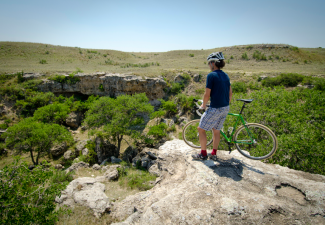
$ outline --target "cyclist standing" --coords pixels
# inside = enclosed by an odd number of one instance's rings
[[[210,107],[206,111],[201,118],[200,123],[198,129],[201,148],[201,153],[194,155],[192,155],[193,159],[200,160],[205,160],[209,157],[211,159],[216,160],[217,156],[217,151],[220,140],[220,131],[222,127],[227,115],[229,111],[229,104],[231,100],[232,96],[232,89],[230,84],[230,80],[227,74],[221,70],[225,66],[224,57],[222,52],[216,52],[210,54],[207,59],[209,67],[212,72],[207,75],[206,88],[205,93],[203,98],[203,102],[200,108],[205,109],[208,101],[210,100]],[[208,155],[206,149],[207,140],[206,135],[206,131],[210,131],[212,129],[213,131],[213,148],[212,153]]]

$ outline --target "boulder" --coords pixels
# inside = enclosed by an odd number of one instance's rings
[[[108,168],[104,174],[105,178],[109,181],[115,180],[118,179],[119,175],[117,168],[121,167],[119,165],[117,166],[112,166]]]
[[[122,160],[113,156],[111,156],[111,163],[118,163],[122,162]]]
[[[86,140],[83,140],[78,143],[77,144],[75,150],[76,148],[76,153],[79,157],[80,152],[82,152],[82,150],[86,148],[87,143],[90,139]]]
[[[135,167],[136,167],[139,162],[141,166],[141,157],[139,155],[135,157],[132,159],[132,166]]]
[[[89,152],[88,148],[84,148],[82,151],[82,155],[86,156],[86,154],[87,156]]]
[[[96,143],[96,151],[98,159],[98,162],[101,163],[106,159],[111,157],[112,156],[116,157],[117,158],[119,154],[119,152],[117,148],[114,144],[112,144],[107,140],[103,140],[103,138],[99,137],[97,137],[95,141]]]
[[[102,167],[97,164],[94,164],[92,167],[92,169],[96,170],[100,170],[101,168]]]
[[[68,147],[66,142],[61,142],[63,143],[59,143],[51,148],[50,151],[50,152],[53,156],[57,156],[61,155],[66,151]]]
[[[63,157],[65,158],[63,159],[69,160],[74,158],[75,154],[76,153],[72,152],[72,150],[69,150],[65,152]]]
[[[149,164],[151,160],[147,157],[145,156],[146,157],[142,157],[141,160],[141,166],[146,169],[148,169]]]
[[[203,76],[199,74],[195,74],[193,78],[193,81],[196,82],[200,82],[202,77]]]
[[[82,114],[79,112],[71,112],[66,119],[66,122],[67,126],[74,128],[80,127],[78,126],[80,125],[82,118]]]
[[[89,168],[89,164],[81,161],[82,162],[75,163],[70,166],[66,171],[66,173],[77,170],[80,168]]]
[[[177,83],[181,83],[185,81],[185,78],[180,74],[179,74],[174,78],[174,82]]]
[[[138,153],[138,152],[137,148],[135,148],[131,146],[130,146],[123,152],[122,159],[127,162],[132,162],[132,160]]]
[[[72,207],[74,207],[76,204],[88,207],[93,210],[94,214],[99,219],[103,213],[109,211],[111,206],[108,198],[105,193],[105,185],[99,182],[94,178],[87,177],[83,177],[74,180],[69,184],[65,190],[61,192],[61,196],[54,199],[61,206],[66,205]]]
[[[61,170],[64,169],[64,168],[65,167],[60,164],[56,164],[55,167],[55,169]]]

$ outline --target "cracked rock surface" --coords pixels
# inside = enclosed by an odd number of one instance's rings
[[[196,161],[192,160],[191,154],[197,151],[188,146],[181,140],[176,139],[167,142],[160,147],[156,164],[161,175],[152,189],[128,197],[122,201],[115,204],[112,210],[112,216],[123,222],[115,224],[325,224],[325,176],[298,171],[277,165],[265,163],[248,159],[243,156],[237,151],[232,151],[230,155],[227,151],[218,151],[218,160]]]

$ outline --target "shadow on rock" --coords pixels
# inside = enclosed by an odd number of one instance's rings
[[[211,169],[219,176],[222,177],[227,177],[233,179],[234,181],[238,181],[242,180],[243,176],[242,177],[244,167],[249,170],[258,173],[262,175],[265,175],[265,173],[251,166],[244,163],[240,160],[234,158],[226,159],[222,159],[218,158],[216,161],[210,160],[206,160],[201,162],[203,163]]]

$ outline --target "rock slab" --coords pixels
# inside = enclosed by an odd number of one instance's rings
[[[203,161],[193,161],[190,155],[198,151],[188,146],[181,140],[175,139],[167,142],[160,147],[155,165],[155,170],[159,170],[160,176],[152,189],[129,196],[122,201],[115,204],[111,214],[115,218],[123,222],[116,224],[325,224],[325,176],[297,171],[281,166],[248,159],[244,157],[237,151],[232,151],[230,155],[227,151],[218,151],[218,161],[207,160]]]
[[[72,207],[76,204],[82,205],[91,208],[93,211],[95,216],[98,218],[105,212],[110,210],[110,203],[108,198],[105,193],[105,185],[101,183],[96,181],[95,178],[86,177],[82,177],[74,180],[68,185],[66,189],[62,192],[60,197],[56,197],[55,201],[61,205],[66,205]]]

